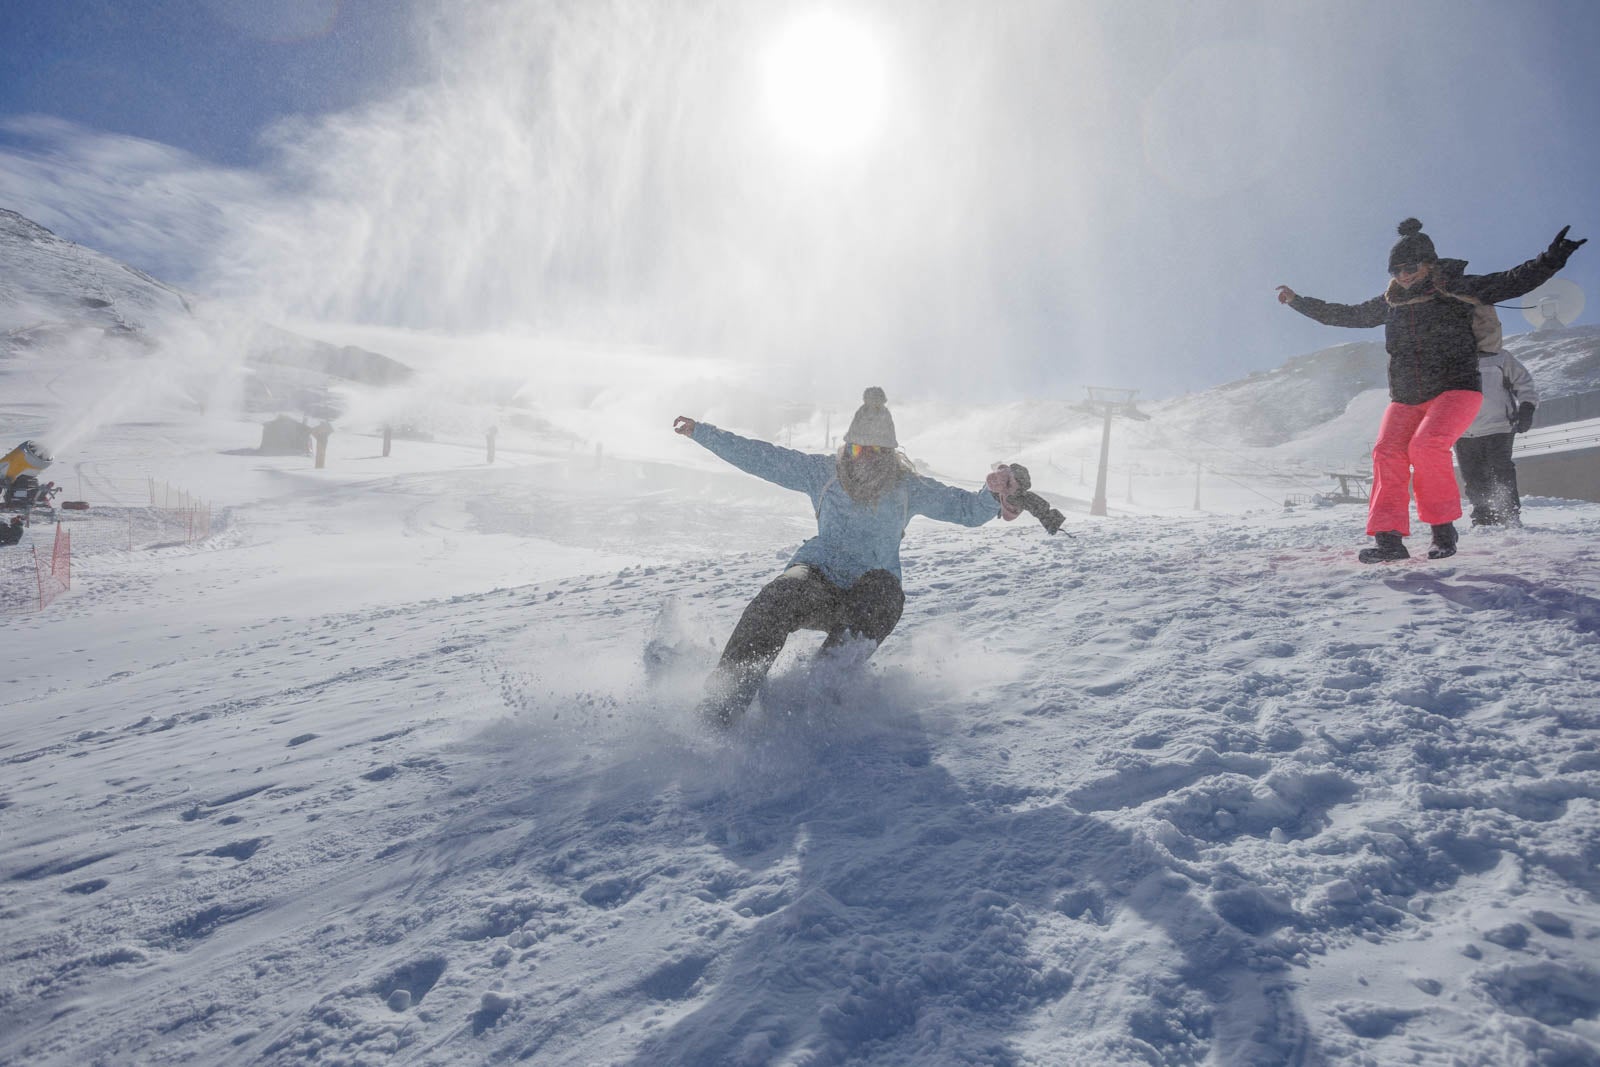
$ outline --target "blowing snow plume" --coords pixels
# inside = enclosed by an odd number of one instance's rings
[[[1081,153],[1033,144],[1010,125],[1011,97],[1031,94],[1045,81],[1044,60],[1021,46],[1035,29],[1020,18],[887,5],[853,12],[845,28],[796,24],[781,7],[743,4],[497,2],[423,9],[417,22],[434,65],[426,83],[355,111],[280,124],[270,137],[281,193],[227,243],[216,272],[232,294],[266,300],[265,318],[297,316],[459,333],[501,331],[723,356],[763,367],[770,380],[803,384],[844,372],[894,380],[897,366],[974,383],[992,380],[997,364],[1026,363],[1041,321],[1039,294],[1017,289],[1031,264],[1080,242],[1089,222],[1079,197]],[[857,87],[822,113],[805,79],[823,87],[845,78]],[[1094,134],[1088,106],[1061,113],[1065,133]],[[1075,254],[1048,266],[1049,287],[1072,286]],[[844,126],[870,100],[873,122]],[[1014,205],[1050,201],[1047,218]],[[1052,348],[1075,328],[1052,323]],[[828,51],[844,35],[851,48]]]

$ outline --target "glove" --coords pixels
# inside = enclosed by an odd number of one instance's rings
[[[1544,254],[1557,270],[1563,268],[1570,257],[1577,248],[1586,243],[1587,239],[1572,240],[1565,237],[1570,229],[1570,225],[1563,228],[1556,236]]]
[[[1008,521],[1014,520],[1022,513],[1022,509],[1012,500],[1013,496],[1023,490],[1009,465],[999,464],[986,477],[986,486],[999,500],[1002,518]]]
[[[1528,402],[1523,402],[1519,406],[1514,429],[1515,433],[1526,433],[1531,429],[1535,411],[1535,404]]]

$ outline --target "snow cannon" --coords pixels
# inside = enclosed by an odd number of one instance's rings
[[[37,472],[49,467],[53,461],[48,452],[34,442],[25,440],[0,459],[0,481],[9,483],[21,474]]]

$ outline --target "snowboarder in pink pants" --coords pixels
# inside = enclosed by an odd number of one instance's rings
[[[1357,328],[1385,326],[1390,398],[1373,451],[1374,482],[1366,530],[1377,542],[1357,555],[1364,564],[1409,558],[1402,539],[1410,533],[1410,501],[1414,485],[1418,517],[1433,528],[1428,558],[1444,558],[1455,554],[1458,535],[1453,522],[1463,514],[1451,459],[1452,445],[1472,423],[1482,403],[1476,323],[1494,304],[1525,295],[1555,275],[1585,239],[1570,240],[1565,226],[1542,254],[1513,269],[1489,275],[1465,275],[1465,260],[1440,260],[1420,221],[1409,217],[1398,226],[1401,238],[1389,252],[1390,283],[1384,292],[1359,305],[1337,304],[1299,295],[1287,286],[1277,287],[1279,301],[1324,324]]]

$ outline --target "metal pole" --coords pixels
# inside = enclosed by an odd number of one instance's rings
[[[1109,449],[1114,406],[1107,403],[1104,410],[1104,418],[1101,447],[1095,492],[1090,511],[1091,516],[1103,516],[1107,515],[1106,495]]]

